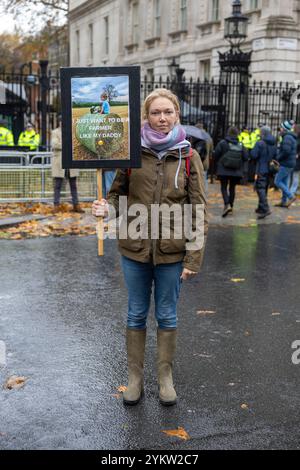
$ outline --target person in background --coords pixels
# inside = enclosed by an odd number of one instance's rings
[[[250,138],[251,140],[251,149],[254,148],[255,144],[261,139],[261,128],[265,126],[265,123],[259,122],[257,128],[252,131],[251,134]]]
[[[76,179],[79,175],[79,170],[75,169],[66,170],[62,168],[62,145],[61,122],[61,116],[58,116],[58,127],[52,131],[51,136],[51,147],[53,151],[52,166],[52,175],[54,183],[54,207],[53,212],[56,213],[62,210],[60,204],[61,188],[65,177],[69,182],[72,199],[73,207],[74,212],[83,213],[85,212],[80,206],[78,201],[77,184]]]
[[[268,202],[267,196],[270,180],[269,164],[272,159],[276,159],[277,153],[276,139],[271,133],[271,129],[266,126],[261,127],[260,140],[255,145],[251,152],[251,158],[256,161],[255,182],[255,187],[258,197],[258,205],[256,212],[258,215],[258,219],[262,219],[271,214]]]
[[[238,136],[238,139],[241,144],[249,151],[252,149],[252,145],[251,136],[250,132],[247,126],[243,126],[242,131]]]
[[[293,128],[293,132],[294,132],[297,138],[297,148],[296,165],[294,169],[289,178],[289,184],[288,182],[289,189],[294,198],[297,194],[298,189],[299,185],[300,163],[300,125],[298,124],[294,124]]]
[[[145,224],[148,228],[142,235],[144,227],[139,231],[139,237],[131,236],[119,239],[119,247],[122,257],[122,266],[128,293],[128,307],[126,337],[128,372],[129,377],[127,389],[123,394],[124,405],[137,405],[144,391],[144,362],[147,322],[150,306],[152,288],[154,284],[155,314],[157,325],[157,368],[159,388],[159,402],[165,406],[174,405],[178,398],[174,387],[172,372],[176,349],[177,335],[177,306],[182,281],[192,278],[201,268],[207,229],[207,209],[203,175],[203,166],[199,155],[194,149],[191,153],[190,144],[186,139],[186,132],[180,124],[180,107],[178,98],[168,89],[156,89],[146,98],[143,108],[144,124],[142,128],[141,155],[142,167],[118,171],[107,200],[94,201],[92,207],[93,216],[102,217],[108,214],[110,204],[119,216],[119,200],[121,196],[127,197],[129,211],[138,204],[145,208]],[[175,226],[182,225],[182,218],[185,205],[190,205],[191,213],[186,229],[192,228],[201,230],[203,242],[190,247],[186,242],[196,235],[182,234],[175,239]],[[155,205],[172,207],[176,203],[182,217],[167,218],[166,225],[171,221],[173,227],[167,237],[163,237],[162,232],[166,227],[161,216],[155,221],[152,216],[152,207]],[[200,208],[204,219],[200,225],[196,215]],[[127,228],[129,221],[126,213],[124,218]],[[158,233],[151,238],[155,225]],[[190,170],[186,172],[188,165]]]
[[[22,146],[29,147],[30,150],[34,151],[38,149],[40,142],[40,137],[38,133],[36,132],[34,127],[32,123],[28,122],[25,129],[20,135],[18,141],[18,146]]]
[[[246,148],[238,140],[239,130],[235,127],[230,127],[227,132],[226,138],[220,141],[216,146],[214,154],[216,169],[217,167],[216,174],[221,183],[221,190],[224,203],[224,207],[222,217],[226,217],[230,213],[232,213],[235,199],[235,193],[236,185],[242,182],[244,175],[244,165],[248,158],[248,153]]]
[[[14,139],[13,134],[10,129],[8,129],[6,120],[2,118],[0,120],[0,146],[14,146]]]
[[[280,146],[278,155],[277,159],[280,164],[280,167],[274,181],[275,185],[282,191],[282,198],[280,203],[276,204],[277,207],[282,207],[287,208],[296,200],[296,196],[292,194],[288,186],[289,178],[296,166],[297,148],[297,136],[295,132],[293,132],[293,123],[287,120],[282,122],[280,126],[282,139]]]

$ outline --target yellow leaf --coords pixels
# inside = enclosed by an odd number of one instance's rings
[[[181,439],[186,440],[190,439],[190,437],[186,431],[182,427],[178,427],[178,429],[176,430],[172,430],[166,431],[168,430],[163,430],[162,432],[170,436],[172,436],[177,437]]]
[[[27,379],[27,378],[23,376],[21,377],[15,376],[13,376],[8,379],[7,380],[4,385],[4,389],[10,389],[8,390],[14,389],[18,389],[24,386]]]
[[[115,398],[119,399],[121,396],[119,393],[117,394],[116,394],[111,395]]]
[[[123,392],[127,390],[127,387],[125,386],[121,386],[123,385],[120,386],[117,388],[118,392],[122,393]]]
[[[240,282],[244,282],[246,280],[243,278],[231,278],[231,281],[236,283]]]
[[[249,409],[249,406],[248,405],[244,403],[244,404],[241,405],[241,409]]]

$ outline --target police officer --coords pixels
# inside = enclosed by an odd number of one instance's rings
[[[14,146],[14,138],[12,132],[7,128],[7,124],[5,120],[4,119],[0,119],[0,146]]]
[[[252,147],[251,137],[250,132],[247,126],[245,126],[242,128],[242,132],[239,134],[238,139],[241,144],[247,149],[250,150]]]
[[[266,124],[261,122],[259,122],[257,128],[252,131],[251,136],[251,148],[254,148],[257,142],[261,140],[261,128],[265,126],[266,126]]]
[[[20,134],[18,142],[18,146],[24,146],[29,147],[30,150],[36,150],[38,147],[40,143],[40,137],[38,133],[36,132],[32,123],[28,122],[26,126],[26,129]]]

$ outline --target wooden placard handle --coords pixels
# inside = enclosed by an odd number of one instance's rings
[[[103,217],[98,217],[97,224],[98,247],[98,256],[103,256],[104,252],[103,245],[103,236],[104,232]],[[101,169],[97,169],[97,186],[98,200],[102,200],[102,171]]]

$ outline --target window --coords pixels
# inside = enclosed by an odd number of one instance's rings
[[[132,8],[132,16],[133,34],[133,43],[136,44],[139,42],[139,4],[137,3],[133,3]]]
[[[150,69],[147,69],[146,78],[147,76],[147,81],[154,81],[154,69],[152,68],[148,68]]]
[[[180,9],[181,26],[181,30],[183,31],[187,30],[187,1],[185,0],[181,0]]]
[[[218,21],[219,19],[219,0],[211,0],[210,3],[211,6],[209,7],[211,8],[210,13],[210,21]]]
[[[249,0],[249,10],[253,10],[258,9],[258,0]]]
[[[78,30],[77,29],[75,34],[76,36],[76,61],[78,65],[80,62],[80,31]]]
[[[105,54],[106,56],[109,55],[109,18],[108,16],[104,18],[104,29],[105,47]]]
[[[210,80],[211,76],[211,63],[210,59],[206,59],[208,60],[204,60],[200,61],[200,78],[202,81],[209,80]]]
[[[160,4],[160,0],[154,0],[154,37],[160,37],[161,33],[161,21],[160,10],[161,6]]]
[[[94,51],[93,48],[94,48],[93,43],[93,24],[89,24],[88,26],[89,30],[89,57],[91,62],[93,62]]]

